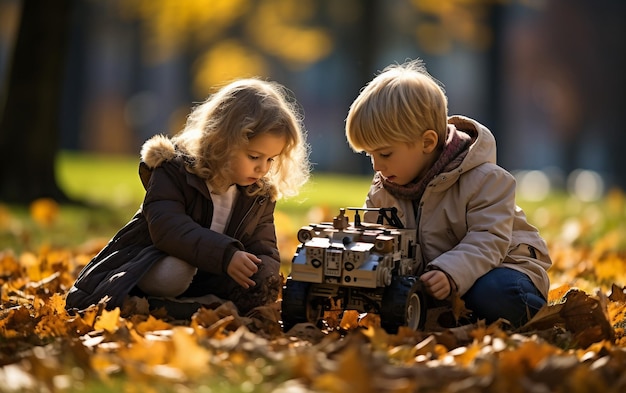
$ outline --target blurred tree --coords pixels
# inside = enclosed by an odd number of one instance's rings
[[[145,57],[148,61],[158,62],[182,54],[190,55],[193,60],[194,95],[198,98],[204,98],[210,88],[237,77],[260,76],[275,74],[271,66],[293,70],[304,68],[327,56],[332,51],[333,43],[329,30],[316,23],[322,3],[312,0],[269,0],[259,1],[237,0],[187,0],[183,2],[176,0],[129,0],[119,3],[123,17],[140,20],[147,41]]]
[[[424,51],[430,54],[445,54],[453,50],[455,44],[459,44],[476,51],[486,51],[490,49],[496,36],[491,23],[491,14],[494,6],[502,5],[503,0],[409,0],[418,13],[418,22],[414,27],[414,35],[417,42]]]
[[[622,112],[626,96],[626,79],[624,71],[626,67],[626,30],[625,26],[626,2],[611,0],[553,0],[548,3],[540,21],[539,28],[544,39],[539,42],[542,67],[534,77],[538,80],[550,81],[554,86],[555,93],[545,104],[549,109],[553,121],[552,128],[557,133],[564,160],[560,165],[568,173],[580,168],[590,168],[603,173],[608,187],[626,188],[626,173],[622,154],[626,145],[626,135],[622,129]]]
[[[495,134],[499,133],[503,126],[500,115],[501,109],[502,63],[503,9],[514,1],[506,0],[409,0],[419,15],[414,28],[414,37],[419,46],[428,55],[443,55],[451,53],[457,46],[475,53],[483,53],[486,59],[484,71],[486,76],[484,90],[489,104],[485,110],[485,118],[480,120],[487,124]],[[507,135],[496,135],[503,138]]]
[[[51,197],[59,201],[68,201],[67,197],[57,184],[54,169],[55,160],[60,133],[59,124],[59,107],[61,99],[62,80],[73,0],[24,0],[22,4],[21,19],[11,63],[9,68],[3,104],[0,115],[0,200],[13,203],[27,203],[39,197]]]

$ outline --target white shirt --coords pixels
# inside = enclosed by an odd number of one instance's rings
[[[223,233],[229,221],[232,212],[232,208],[237,194],[237,189],[236,185],[231,185],[223,194],[218,194],[213,191],[211,186],[207,181],[207,186],[210,192],[214,207],[213,208],[213,216],[210,229],[219,233]]]

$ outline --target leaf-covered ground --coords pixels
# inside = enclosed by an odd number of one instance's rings
[[[104,245],[98,240],[74,248],[58,249],[42,246],[35,252],[0,251],[0,392],[366,392],[626,392],[626,259],[624,251],[626,210],[622,193],[605,203],[615,206],[546,224],[554,264],[550,274],[553,285],[548,306],[523,328],[511,331],[505,323],[467,325],[449,329],[414,332],[404,328],[392,336],[381,329],[376,315],[359,315],[352,312],[328,316],[326,329],[301,324],[284,334],[279,326],[280,303],[255,310],[243,317],[228,302],[201,309],[188,321],[174,321],[161,310],[151,313],[144,299],[130,299],[121,310],[107,311],[98,305],[79,315],[68,315],[64,308],[64,295],[82,266]],[[45,206],[33,210],[34,219],[45,225],[54,219],[54,209]],[[616,224],[597,227],[609,218]],[[583,241],[588,233],[593,233],[593,241]],[[279,233],[279,238],[288,238],[289,234]]]

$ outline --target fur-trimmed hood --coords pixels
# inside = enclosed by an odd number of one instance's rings
[[[177,154],[175,146],[169,137],[160,134],[152,137],[146,141],[143,145],[140,153],[142,162],[146,164],[151,170],[159,166],[164,162],[173,159]]]
[[[140,153],[141,161],[139,167],[139,174],[144,188],[147,189],[149,180],[154,169],[162,165],[164,162],[176,160],[179,162],[178,166],[184,166],[189,174],[194,172],[192,169],[194,161],[184,150],[177,149],[173,141],[168,137],[158,133],[146,141],[143,145]],[[245,187],[250,195],[257,194],[260,190],[262,194],[266,194],[270,197],[272,201],[276,201],[277,195],[277,191],[276,186],[268,182],[268,178],[264,177],[254,185]],[[207,188],[203,186],[202,189]]]

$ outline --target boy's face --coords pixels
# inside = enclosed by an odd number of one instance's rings
[[[247,145],[236,151],[232,159],[233,178],[231,179],[232,183],[242,186],[247,186],[253,184],[268,173],[274,160],[283,150],[286,144],[286,136],[282,135],[278,136],[270,133],[266,133],[253,137]]]
[[[377,172],[378,172],[388,181],[401,185],[406,185],[419,176],[429,168],[433,161],[433,155],[425,152],[422,143],[408,144],[404,142],[396,142],[372,151],[365,151],[370,156],[373,168]]]

